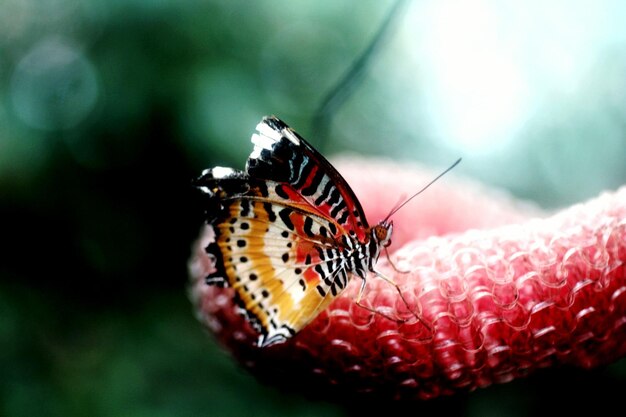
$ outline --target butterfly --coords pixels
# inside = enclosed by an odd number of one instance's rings
[[[388,220],[398,207],[384,220],[373,226],[369,226],[361,204],[346,181],[332,165],[302,137],[277,117],[267,115],[257,126],[251,140],[254,146],[243,171],[218,166],[204,171],[194,184],[205,196],[207,223],[213,226],[216,238],[204,250],[214,262],[216,271],[206,277],[206,284],[233,287],[237,305],[260,336],[257,343],[260,348],[283,342],[292,337],[322,312],[346,287],[353,276],[362,279],[356,302],[359,306],[369,272],[389,280],[374,269],[382,250],[391,244],[394,223]]]

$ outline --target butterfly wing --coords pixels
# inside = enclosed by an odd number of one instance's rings
[[[261,334],[259,345],[265,346],[282,341],[292,336],[319,314],[346,287],[350,274],[347,264],[352,238],[364,243],[369,237],[367,233],[368,226],[361,206],[347,183],[325,158],[287,125],[275,117],[265,117],[257,127],[257,132],[252,137],[254,148],[247,162],[246,172],[219,167],[206,170],[195,184],[208,195],[207,213],[216,233],[216,241],[205,249],[216,258],[217,272],[207,277],[207,283],[229,285],[235,289],[239,304],[252,324]]]
[[[196,184],[209,196],[209,222],[213,224],[216,235],[215,241],[206,248],[207,253],[216,258],[217,271],[207,277],[207,283],[234,287],[238,303],[250,322],[261,334],[259,345],[266,346],[285,340],[296,333],[318,315],[347,284],[349,275],[335,241],[330,236],[335,227],[333,223],[321,217],[301,209],[271,192],[278,184],[272,181],[251,178],[245,173],[224,168],[215,168],[205,172]]]
[[[278,183],[276,193],[302,206],[303,210],[311,211],[335,223],[339,229],[340,234],[349,234],[357,237],[360,242],[364,242],[368,239],[367,230],[369,226],[360,203],[346,181],[328,161],[303,138],[278,118],[267,115],[257,126],[258,133],[252,135],[254,149],[247,162],[246,171],[251,177],[267,179]]]

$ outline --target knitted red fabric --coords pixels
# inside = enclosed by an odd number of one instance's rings
[[[396,239],[405,245],[391,256],[398,268],[411,271],[406,274],[394,272],[382,255],[378,268],[398,283],[408,304],[408,309],[392,285],[374,277],[369,278],[365,302],[382,313],[406,320],[401,324],[358,307],[354,302],[360,282],[354,279],[345,292],[320,316],[288,342],[263,349],[254,346],[257,337],[243,318],[235,313],[231,290],[206,286],[203,279],[213,267],[202,249],[213,236],[208,226],[198,242],[191,263],[191,295],[199,318],[236,357],[259,377],[278,383],[297,380],[300,387],[315,385],[316,392],[371,393],[394,398],[429,398],[512,380],[538,368],[560,363],[589,368],[615,360],[626,352],[626,187],[543,218],[526,219],[539,211],[516,204],[475,184],[445,178],[394,216]],[[366,207],[370,223],[384,217],[402,193],[417,188],[433,175],[368,161],[366,170],[362,162],[344,162],[337,165]]]

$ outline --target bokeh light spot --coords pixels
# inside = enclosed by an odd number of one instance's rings
[[[493,149],[495,145],[502,146],[523,123],[529,109],[529,80],[512,52],[511,41],[502,30],[502,19],[487,2],[470,0],[457,2],[443,1],[431,6],[429,36],[423,39],[423,59],[430,103],[428,107],[434,129],[440,137],[452,141],[454,146],[476,152]]]
[[[60,38],[47,38],[37,44],[19,61],[11,80],[10,95],[14,110],[19,119],[30,127],[46,130],[68,129],[77,125],[90,113],[97,101],[99,88],[95,69],[79,48]]]

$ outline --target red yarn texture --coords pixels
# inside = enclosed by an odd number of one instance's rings
[[[244,319],[235,312],[231,290],[206,286],[203,278],[214,268],[202,249],[213,236],[208,226],[196,244],[190,265],[191,295],[199,318],[247,368],[267,382],[311,388],[321,395],[345,393],[369,393],[391,398],[429,398],[512,380],[539,368],[562,363],[589,368],[612,361],[626,354],[626,187],[549,216],[479,185],[450,176],[445,177],[394,216],[394,233],[391,257],[398,268],[411,271],[405,274],[395,272],[382,255],[377,268],[398,283],[409,306],[405,305],[392,285],[373,276],[369,279],[364,302],[383,313],[405,320],[399,323],[360,308],[354,302],[361,281],[354,278],[346,291],[320,316],[288,342],[263,349],[254,346],[257,336]],[[435,176],[434,172],[404,168],[378,161],[343,160],[336,164],[361,200],[371,224],[384,217],[401,196],[409,194]]]

